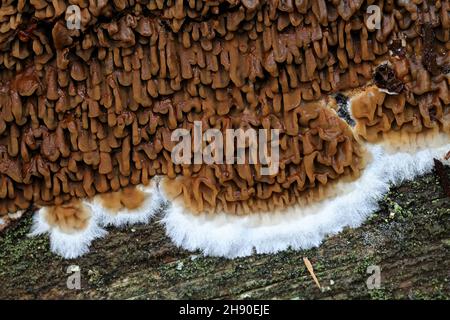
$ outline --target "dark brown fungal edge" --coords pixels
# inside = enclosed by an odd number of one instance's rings
[[[376,68],[373,77],[374,82],[379,88],[384,89],[390,92],[395,93],[401,93],[404,88],[404,84],[397,78],[394,70],[387,64],[382,64]]]
[[[434,169],[436,174],[439,178],[440,183],[443,191],[449,198],[450,196],[450,181],[449,176],[442,161],[438,160],[439,159],[434,159]]]

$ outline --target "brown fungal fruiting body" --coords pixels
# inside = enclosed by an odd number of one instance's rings
[[[26,208],[31,204],[60,206],[74,198],[92,197],[98,193],[116,192],[130,185],[147,184],[154,175],[163,175],[170,179],[168,193],[180,197],[194,211],[222,210],[239,214],[262,210],[270,210],[297,203],[310,192],[340,178],[357,175],[363,166],[363,150],[347,123],[329,106],[333,104],[330,94],[374,84],[396,96],[371,88],[363,89],[364,95],[352,104],[351,112],[356,122],[356,134],[370,141],[378,139],[380,134],[400,130],[416,134],[429,129],[450,133],[449,61],[450,37],[449,1],[302,0],[298,1],[181,0],[95,1],[10,1],[3,1],[0,10],[0,191],[0,215]],[[171,160],[171,133],[178,128],[192,130],[194,121],[201,121],[204,129],[280,129],[280,171],[275,176],[260,176],[258,165],[176,165]],[[72,4],[80,6],[80,30],[69,30],[66,24],[66,8]],[[374,29],[366,25],[368,5],[378,5],[381,10],[381,29]]]
[[[349,126],[332,110],[317,103],[310,103],[299,106],[288,113],[283,125],[278,121],[277,125],[287,131],[280,139],[280,149],[279,170],[272,175],[264,175],[260,173],[261,165],[255,164],[234,165],[229,164],[202,166],[196,175],[180,175],[175,179],[165,178],[162,183],[162,187],[170,201],[179,198],[192,212],[217,211],[241,214],[246,214],[254,212],[268,212],[281,209],[296,204],[305,204],[321,198],[324,191],[323,187],[340,178],[347,177],[356,178],[364,165],[363,158],[363,149],[356,141]]]
[[[131,210],[138,208],[142,205],[145,199],[145,194],[141,191],[134,187],[126,187],[116,192],[104,193],[99,195],[101,203],[104,207],[116,213],[120,211],[125,208]]]
[[[450,133],[448,119],[448,107],[437,94],[434,98],[430,95],[414,100],[408,99],[406,95],[402,93],[398,94],[389,94],[382,91],[375,86],[373,86],[360,93],[355,94],[351,100],[351,107],[353,116],[356,120],[355,133],[370,142],[381,142],[392,146],[398,149],[404,149],[409,150],[415,147],[425,147],[440,143],[439,138],[440,133],[443,132],[448,135]]]
[[[44,215],[45,220],[50,226],[55,227],[59,227],[62,231],[70,234],[86,228],[88,224],[91,217],[91,214],[89,210],[86,206],[82,204],[80,200],[76,199],[73,199],[69,201],[60,205],[50,206],[45,208]]]

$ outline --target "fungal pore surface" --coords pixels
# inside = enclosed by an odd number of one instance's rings
[[[362,223],[377,207],[377,203],[391,186],[431,170],[434,158],[443,160],[450,148],[450,0],[113,0],[3,0],[0,9],[0,228],[26,211],[35,211],[31,235],[50,234],[51,251],[70,259],[88,252],[92,241],[107,234],[106,227],[162,220],[168,236],[179,246],[211,255],[233,257],[318,246],[325,236]]]

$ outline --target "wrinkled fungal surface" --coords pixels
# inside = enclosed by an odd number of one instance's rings
[[[362,0],[113,0],[4,0],[0,12],[0,215],[35,206],[66,204],[67,216],[76,215],[72,207],[78,198],[90,198],[99,193],[116,192],[129,185],[147,184],[154,175],[166,176],[164,185],[172,198],[178,197],[195,212],[218,211],[240,214],[278,209],[320,196],[322,189],[340,179],[357,178],[366,163],[362,140],[377,141],[386,133],[418,134],[427,131],[450,133],[449,57],[450,41],[450,1]],[[262,176],[258,165],[248,163],[240,165],[175,165],[171,159],[171,133],[178,128],[193,130],[193,121],[201,121],[203,130],[214,128],[221,130],[243,128],[280,129],[280,171],[273,176]],[[81,10],[80,29],[67,29],[66,12],[69,5],[77,5]],[[369,5],[377,5],[381,10],[380,29],[367,26]]]

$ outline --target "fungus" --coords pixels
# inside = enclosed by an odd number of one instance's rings
[[[103,234],[103,226],[149,221],[166,200],[170,202],[163,219],[173,240],[190,249],[202,249],[207,253],[231,256],[250,254],[255,247],[258,252],[271,252],[292,246],[296,248],[317,245],[325,234],[335,232],[347,225],[356,225],[376,207],[374,199],[387,190],[388,183],[431,169],[432,160],[449,142],[450,127],[449,68],[449,1],[434,3],[427,1],[374,2],[382,9],[381,29],[367,26],[367,8],[374,1],[287,1],[257,0],[133,1],[71,1],[81,8],[81,30],[69,30],[66,25],[66,1],[12,1],[3,2],[0,8],[0,169],[0,217],[32,205],[40,207],[38,214],[51,216],[47,219],[36,218],[37,233],[49,231],[55,242],[55,251],[70,258],[84,252],[92,239]],[[243,163],[194,163],[195,152],[212,141],[204,141],[185,152],[190,164],[174,162],[172,156],[176,144],[171,135],[179,128],[193,134],[197,123],[201,123],[201,136],[207,131],[225,136],[229,129],[278,130],[279,161],[276,173],[263,175],[263,164],[251,162],[248,156]],[[204,239],[195,238],[196,227],[205,221],[216,227],[222,221],[231,232],[225,236],[206,229]],[[404,159],[386,149],[388,145],[409,152]],[[358,182],[367,187],[370,175],[378,181],[364,191],[355,189]],[[79,247],[71,244],[73,234],[85,235]],[[243,146],[244,155],[250,155],[252,146],[248,143]],[[414,169],[406,165],[415,161],[423,165]],[[269,151],[272,139],[263,144]]]

